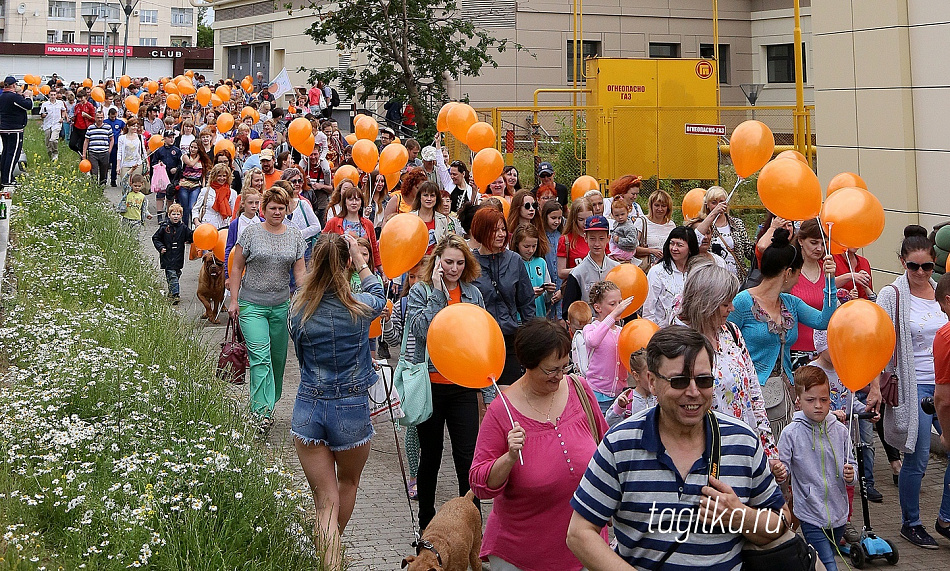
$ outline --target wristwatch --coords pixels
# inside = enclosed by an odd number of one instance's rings
[[[365,269],[369,268],[369,267],[368,263],[363,262],[365,263],[360,267],[358,268],[357,273],[361,272]]]

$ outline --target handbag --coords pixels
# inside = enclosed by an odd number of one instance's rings
[[[815,549],[810,545],[798,534],[791,529],[783,514],[782,519],[786,529],[784,533],[776,539],[765,545],[756,545],[746,540],[741,553],[743,563],[742,567],[743,571],[824,571],[825,567],[821,562]]]
[[[890,373],[884,375],[880,385],[882,401],[889,407],[897,407],[899,403],[899,397],[898,390],[899,380],[896,373],[897,369],[897,349],[896,346],[886,371]],[[894,289],[896,296],[895,327],[897,343],[900,343],[900,297],[899,290],[893,286],[888,286]]]
[[[575,375],[568,375],[575,392],[583,408],[587,418],[588,426],[596,444],[599,444],[603,437],[598,424],[596,421],[590,399],[580,380]]]
[[[405,415],[401,407],[401,402],[393,380],[394,370],[388,363],[374,360],[374,366],[379,380],[368,389],[370,405],[370,417],[372,421],[402,419]],[[386,369],[389,373],[387,379]],[[393,414],[387,414],[391,410]]]
[[[432,394],[428,368],[429,358],[428,349],[426,349],[424,359],[421,363],[415,364],[410,363],[406,354],[406,347],[409,331],[409,323],[407,319],[403,329],[403,335],[399,359],[393,375],[393,382],[397,391],[400,396],[401,406],[404,415],[398,422],[404,426],[417,426],[432,416]],[[423,283],[427,296],[430,292],[428,285]]]
[[[244,384],[246,372],[249,366],[249,360],[246,345],[238,322],[229,316],[225,332],[224,342],[221,343],[221,350],[218,358],[217,373],[221,379],[231,384],[240,385]]]
[[[781,337],[781,346],[778,358],[773,372],[762,387],[762,396],[767,415],[776,443],[782,430],[791,422],[795,407],[795,400],[794,391],[790,382],[785,373],[783,365],[783,358],[785,343],[784,332]]]
[[[649,254],[641,258],[637,258],[641,261],[639,268],[645,273],[648,273],[654,262],[652,255]],[[643,221],[643,230],[639,242],[643,247],[647,247],[647,238],[648,222],[646,216],[637,217]]]
[[[152,167],[152,176],[150,186],[151,191],[155,193],[160,193],[165,192],[170,183],[165,164],[159,162]]]

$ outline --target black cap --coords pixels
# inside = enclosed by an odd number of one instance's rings
[[[166,137],[170,137],[168,136],[174,137],[177,135],[175,131],[168,129],[170,130],[165,130],[163,134]]]
[[[16,85],[17,81],[15,77],[13,76],[7,76],[4,80],[4,86],[9,86]]]
[[[554,175],[554,169],[553,165],[549,162],[543,162],[539,164],[538,170],[538,174],[542,176],[547,174],[548,175]]]

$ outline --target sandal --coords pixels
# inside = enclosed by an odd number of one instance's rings
[[[410,478],[408,485],[408,492],[410,500],[418,500],[417,482],[415,478]]]

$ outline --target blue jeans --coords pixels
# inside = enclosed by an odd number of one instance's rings
[[[902,524],[910,526],[923,525],[920,516],[920,490],[923,475],[927,467],[930,453],[931,435],[931,426],[936,427],[939,433],[940,427],[935,416],[926,414],[917,404],[918,428],[917,439],[914,452],[905,453],[899,480],[899,496],[901,508]],[[941,520],[950,522],[950,465],[948,465],[943,478],[943,492],[941,504],[938,514]],[[934,385],[928,385],[918,384],[917,389],[917,402],[926,397],[932,397],[934,393]]]
[[[169,295],[175,296],[180,295],[180,290],[179,279],[183,270],[177,269],[165,269],[165,275],[169,290]]]
[[[831,529],[825,529],[808,523],[802,522],[801,527],[802,532],[807,543],[814,547],[817,552],[820,559],[828,571],[837,571],[835,559],[835,555],[837,551],[837,546],[840,542],[843,536],[844,526]],[[831,538],[835,541],[833,545]]]
[[[189,229],[192,225],[192,213],[197,198],[201,190],[200,186],[193,189],[187,189],[184,187],[181,188],[178,199],[182,206],[183,210],[183,220]]]

